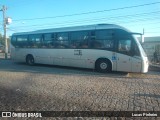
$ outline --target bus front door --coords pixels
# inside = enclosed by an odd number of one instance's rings
[[[122,36],[122,38],[118,40],[117,51],[117,71],[121,71],[130,72],[132,71],[132,59],[131,55],[132,57],[131,53],[132,53],[131,39],[127,38],[129,37],[125,37],[123,38]]]
[[[141,71],[142,65],[141,67],[142,62],[141,58],[138,56],[133,56],[132,59],[132,72],[141,72]]]

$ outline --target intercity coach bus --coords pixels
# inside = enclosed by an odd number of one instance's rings
[[[18,62],[25,62],[29,65],[34,65],[35,63],[55,65],[76,67],[85,68],[95,69],[100,72],[120,71],[131,72],[137,72],[144,73],[148,72],[148,68],[149,64],[148,59],[140,43],[134,35],[134,34],[125,28],[118,25],[110,24],[98,24],[94,25],[90,25],[71,27],[57,28],[40,30],[29,32],[14,33],[11,38],[11,43],[13,47],[11,49],[11,59]]]

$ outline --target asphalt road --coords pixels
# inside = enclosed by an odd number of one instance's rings
[[[160,78],[159,76],[160,72],[150,71],[146,74],[130,73],[115,72],[109,73],[99,73],[92,70],[65,67],[42,65],[28,66],[23,63],[14,63],[13,61],[0,59],[0,111],[160,111]],[[150,119],[156,119],[158,118],[150,117]]]

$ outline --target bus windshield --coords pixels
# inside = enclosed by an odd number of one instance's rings
[[[148,57],[147,56],[145,52],[144,49],[140,43],[140,42],[137,37],[138,36],[133,35],[133,36],[135,39],[137,43],[137,45],[138,45],[141,52],[144,57]]]

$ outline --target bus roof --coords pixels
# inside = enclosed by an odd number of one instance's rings
[[[129,30],[125,28],[118,25],[112,24],[96,24],[92,25],[86,25],[80,26],[66,27],[59,28],[45,29],[33,31],[27,32],[22,32],[12,34],[14,35],[22,35],[35,34],[46,33],[61,32],[77,31],[84,30],[88,30],[103,29],[122,29],[128,32],[130,32]]]

